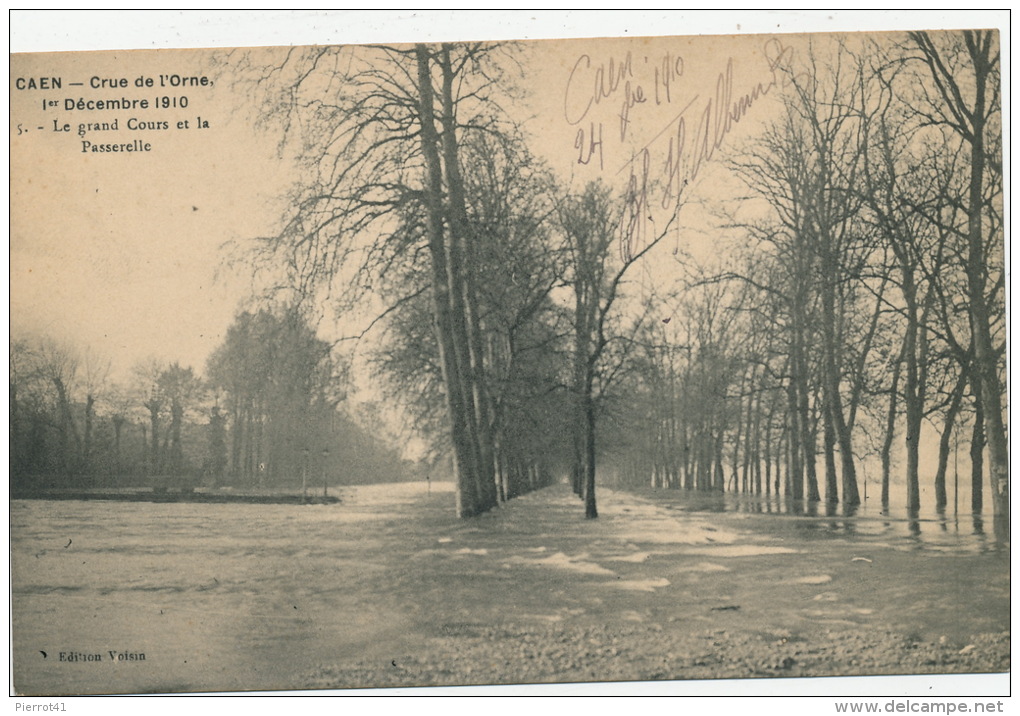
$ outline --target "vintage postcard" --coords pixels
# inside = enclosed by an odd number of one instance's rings
[[[669,13],[635,33],[622,12],[618,31],[594,38],[523,39],[461,29],[300,42],[135,44],[94,51],[13,52],[10,57],[10,345],[9,444],[12,694],[31,696],[329,691],[423,687],[635,684],[673,694],[798,693],[808,677],[847,677],[838,688],[896,695],[966,694],[971,712],[1008,693],[1011,646],[1007,379],[1004,69],[1008,40],[995,23],[928,24],[925,14],[863,29],[844,22],[805,32],[781,14],[749,26],[724,13],[708,33]],[[318,13],[310,21],[341,24],[344,13]],[[873,700],[880,710],[902,710],[891,696]]]

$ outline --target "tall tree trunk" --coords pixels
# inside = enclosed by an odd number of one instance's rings
[[[82,454],[82,467],[85,474],[91,474],[92,443],[93,425],[95,412],[94,408],[95,402],[95,396],[89,392],[86,397],[86,402],[84,416],[84,424]]]
[[[714,442],[715,454],[715,468],[713,489],[721,492],[725,491],[725,479],[723,463],[723,449],[725,437],[725,428],[721,423],[717,430]]]
[[[852,446],[852,438],[843,410],[843,403],[840,391],[841,374],[838,339],[836,335],[835,282],[836,269],[832,260],[826,260],[827,270],[827,277],[823,284],[822,298],[823,318],[824,401],[832,421],[832,428],[839,446],[841,463],[843,501],[845,505],[854,506],[860,504],[860,499]],[[826,256],[830,253],[827,247]]]
[[[968,245],[967,268],[968,291],[974,346],[974,369],[977,373],[985,424],[985,433],[988,444],[993,507],[997,534],[1008,533],[1009,509],[1008,464],[1008,446],[1002,412],[1002,387],[998,378],[997,356],[991,339],[990,314],[985,295],[986,287],[985,273],[987,261],[983,226],[984,216],[984,178],[987,160],[985,146],[987,86],[992,72],[993,63],[990,57],[993,33],[977,33],[968,37],[968,46],[974,66],[976,88],[972,121],[968,217]]]
[[[61,447],[61,465],[68,478],[73,480],[78,470],[78,459],[81,453],[81,439],[78,433],[71,410],[70,402],[64,382],[59,376],[53,376],[52,381],[56,390],[58,399],[58,408],[60,417]]]
[[[755,423],[755,393],[756,389],[755,380],[755,367],[752,366],[751,372],[746,393],[747,409],[744,436],[744,449],[741,479],[742,491],[746,493],[753,490],[752,480],[753,476],[754,444],[755,439],[753,434]]]
[[[243,463],[242,454],[244,422],[241,409],[240,390],[235,390],[232,398],[231,415],[231,443],[230,462],[231,479],[234,485],[241,484],[243,477],[242,465]]]
[[[266,413],[264,404],[259,400],[259,407],[254,424],[254,438],[253,443],[254,447],[253,466],[257,480],[257,484],[260,488],[265,486],[265,477],[266,479],[264,460],[266,452],[265,447],[266,429]]]
[[[940,439],[937,470],[934,483],[936,500],[936,509],[940,512],[944,511],[948,502],[946,492],[945,477],[947,472],[951,438],[957,416],[961,406],[963,393],[967,383],[966,372],[962,371],[953,390],[949,406],[946,413],[944,425]]]
[[[835,459],[836,432],[833,424],[832,407],[827,403],[823,415],[824,445],[824,450],[826,477],[826,503],[835,505],[838,501],[836,464]]]
[[[119,475],[122,470],[122,456],[121,445],[122,429],[126,419],[121,415],[114,415],[112,421],[114,432],[114,472]]]
[[[170,469],[175,478],[179,478],[179,474],[183,467],[183,453],[181,441],[181,432],[183,420],[183,406],[176,398],[172,401],[171,408],[170,447]]]
[[[680,429],[680,423],[677,413],[677,407],[676,384],[677,380],[673,354],[669,353],[669,393],[667,427],[667,443],[666,460],[671,488],[676,489],[679,485],[680,476],[679,471],[680,456],[678,454],[678,433]]]
[[[800,425],[802,432],[801,444],[803,452],[804,478],[806,483],[803,487],[802,497],[812,501],[820,500],[817,478],[816,455],[816,432],[813,428],[808,385],[808,374],[806,362],[802,354],[801,381],[798,392],[800,418]]]
[[[589,378],[585,398],[585,483],[584,494],[586,519],[594,519],[598,517],[595,489],[596,467],[596,426],[594,402],[592,398],[592,386]]]
[[[906,369],[904,397],[906,418],[905,436],[907,496],[907,509],[915,512],[920,508],[919,487],[919,446],[921,423],[923,418],[922,389],[920,382],[917,342],[919,330],[916,302],[912,288],[912,275],[904,269],[904,295],[907,305],[907,322],[902,353]]]
[[[984,409],[981,401],[978,397],[975,402],[975,416],[970,451],[972,472],[971,487],[971,500],[972,512],[976,515],[983,513],[983,477],[985,438],[985,426]]]
[[[149,411],[151,438],[151,445],[149,463],[149,472],[150,476],[156,476],[159,472],[159,441],[158,437],[159,429],[159,418],[160,404],[153,400],[146,403],[145,406]]]
[[[788,447],[787,454],[788,458],[784,493],[795,500],[801,500],[803,496],[803,476],[801,440],[802,434],[800,427],[800,416],[798,403],[796,382],[791,378],[788,393],[789,409],[787,415],[787,443]]]
[[[745,372],[741,377],[741,381],[737,395],[738,399],[737,406],[736,424],[733,434],[733,440],[732,461],[731,465],[732,473],[731,481],[735,491],[746,491],[748,472],[745,458],[743,471],[741,471],[740,453],[742,442],[746,437],[745,427],[750,421],[750,405],[745,415],[742,399],[745,394],[748,379]]]
[[[989,167],[985,144],[990,114],[987,104],[990,85],[1001,78],[995,69],[1001,59],[995,31],[965,31],[962,36],[973,74],[974,87],[961,90],[956,73],[956,63],[946,61],[926,33],[911,33],[945,103],[945,108],[936,108],[970,148],[967,200],[967,254],[966,258],[967,290],[974,350],[974,391],[983,413],[983,428],[988,440],[991,484],[996,536],[1008,538],[1009,504],[1008,469],[1008,444],[1002,410],[1003,390],[998,378],[998,355],[992,342],[991,318],[986,291],[989,287],[986,278],[987,266],[985,220],[987,204],[985,198],[985,174]]]
[[[585,490],[587,451],[586,453],[587,419],[586,397],[587,385],[587,363],[590,352],[590,314],[586,288],[581,278],[575,278],[574,294],[575,298],[575,327],[573,360],[572,443],[574,452],[572,469],[575,494],[584,499]]]
[[[9,380],[9,442],[10,466],[20,474],[26,470],[26,455],[22,443],[22,434],[20,414],[17,393],[17,386],[14,378]],[[12,376],[14,371],[11,369]]]
[[[454,318],[464,326],[462,335],[455,336],[465,344],[457,349],[464,352],[467,379],[470,395],[468,422],[477,454],[478,471],[476,476],[480,510],[484,511],[496,505],[496,487],[493,472],[492,426],[491,412],[484,379],[483,351],[474,276],[476,272],[475,246],[477,237],[471,237],[468,223],[464,185],[460,169],[453,96],[455,77],[451,63],[450,44],[443,44],[441,51],[443,124],[442,143],[449,209],[450,247],[448,270],[451,280],[450,288],[453,299]]]
[[[759,496],[762,492],[762,477],[761,454],[762,431],[761,426],[763,389],[759,388],[755,395],[755,404],[751,443],[752,447],[751,452],[753,492]]]
[[[779,498],[779,485],[782,481],[782,470],[783,460],[785,459],[787,438],[786,437],[786,420],[784,416],[782,422],[779,426],[779,441],[775,451],[775,476],[772,483],[772,493]]]
[[[886,418],[885,435],[881,451],[882,476],[881,499],[882,509],[887,511],[889,506],[889,495],[891,460],[891,449],[894,439],[897,411],[898,388],[902,362],[898,358],[893,367],[893,375],[891,387],[889,393],[889,405]]]
[[[450,418],[451,439],[454,450],[457,511],[458,517],[469,517],[477,514],[480,508],[477,489],[478,453],[471,444],[461,368],[454,336],[453,298],[450,291],[447,245],[444,235],[444,214],[442,204],[442,172],[438,147],[439,139],[436,129],[429,49],[424,45],[416,45],[419,92],[420,96],[421,142],[426,167],[425,192],[432,276],[433,306],[443,379]]]
[[[772,448],[773,424],[775,408],[774,399],[770,399],[768,414],[765,422],[763,448],[764,474],[764,490],[766,496],[770,496],[772,491],[771,481],[772,471]]]
[[[683,485],[686,490],[693,490],[695,487],[695,456],[692,448],[695,439],[694,426],[690,421],[684,421],[683,444]]]

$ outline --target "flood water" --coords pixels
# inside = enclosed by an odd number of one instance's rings
[[[692,513],[730,513],[747,517],[756,516],[754,528],[770,532],[794,532],[805,537],[852,539],[912,550],[967,553],[1008,551],[1009,540],[995,535],[993,514],[989,508],[978,514],[971,513],[968,509],[955,511],[951,500],[946,512],[937,512],[933,506],[911,513],[903,503],[893,499],[885,510],[877,499],[868,499],[855,508],[818,501],[796,500],[782,496],[753,495],[674,489],[646,489],[627,490],[670,510]]]
[[[825,504],[799,505],[781,499],[670,490],[601,491],[599,520],[585,520],[577,498],[563,485],[519,498],[502,509],[470,521],[454,519],[452,485],[407,484],[353,488],[339,505],[268,505],[19,500],[11,501],[12,632],[15,686],[24,693],[129,693],[301,688],[323,664],[391,662],[392,654],[428,654],[437,624],[501,620],[632,624],[681,615],[676,628],[777,629],[813,634],[828,628],[893,629],[966,645],[970,635],[1001,631],[1008,622],[1009,592],[1008,545],[994,541],[990,515],[978,519],[921,513],[914,519],[894,507],[887,516],[870,501],[851,516],[825,514]],[[65,654],[101,655],[102,661],[66,661]],[[120,654],[144,654],[144,661],[118,661]]]
[[[338,634],[355,646],[380,630],[370,623],[386,594],[366,604],[359,586],[382,569],[378,550],[394,527],[393,511],[419,495],[366,488],[342,505],[273,505],[17,500],[11,502],[14,670],[16,687],[28,693],[129,693],[283,687],[289,673],[308,670],[327,659],[325,634]],[[72,654],[101,655],[101,662],[65,661]],[[118,661],[110,652],[145,655],[144,661]]]

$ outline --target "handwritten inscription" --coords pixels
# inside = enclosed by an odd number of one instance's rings
[[[758,55],[739,58],[728,57],[716,71],[713,91],[694,93],[690,67],[681,55],[669,52],[656,57],[626,54],[597,61],[587,54],[580,55],[569,72],[564,93],[563,117],[568,125],[577,127],[574,137],[577,164],[612,170],[614,152],[626,152],[627,159],[614,171],[617,176],[626,173],[625,206],[620,239],[621,251],[626,259],[653,238],[656,211],[678,212],[685,191],[724,145],[728,136],[760,100],[782,84],[793,50],[776,37],[763,42]],[[652,127],[655,135],[641,146],[633,147],[637,127],[647,136],[647,123],[654,120],[661,123]],[[662,108],[677,107],[662,124]],[[738,67],[745,67],[750,80],[738,73]],[[606,121],[616,126],[606,132]]]
[[[594,66],[590,55],[581,55],[575,63],[568,78],[564,99],[564,117],[569,125],[578,125],[591,113],[592,109],[606,101],[616,101],[619,108],[619,140],[624,141],[628,136],[631,112],[636,106],[645,104],[651,101],[657,106],[672,102],[672,86],[684,71],[684,59],[668,53],[662,57],[652,61],[652,93],[646,93],[645,86],[637,81],[633,53],[629,52],[619,59],[611,58]],[[651,59],[645,55],[642,59],[642,65],[648,65]]]

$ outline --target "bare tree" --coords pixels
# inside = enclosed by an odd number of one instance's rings
[[[150,358],[135,365],[133,369],[134,379],[134,392],[140,405],[145,409],[148,422],[149,443],[147,461],[147,472],[150,478],[160,474],[163,468],[160,439],[162,418],[165,407],[165,397],[160,389],[159,378],[165,368],[165,364],[158,359]]]
[[[186,411],[200,395],[203,386],[191,367],[184,367],[175,361],[162,370],[157,379],[157,390],[170,405],[170,419],[166,467],[175,480],[182,480],[184,465],[182,439],[182,430]]]
[[[271,105],[282,109],[285,128],[304,140],[303,161],[312,179],[295,192],[294,210],[279,233],[260,243],[256,258],[271,269],[288,266],[285,287],[302,302],[332,294],[340,313],[353,309],[407,254],[422,262],[430,281],[436,341],[457,473],[458,514],[467,517],[496,505],[491,401],[485,382],[485,355],[478,305],[478,237],[471,234],[460,152],[466,134],[499,132],[504,122],[497,98],[505,86],[506,48],[498,45],[444,45],[439,46],[344,48],[320,48],[305,54],[291,53],[276,66],[252,69],[255,85],[263,91],[272,86]],[[423,231],[414,235],[402,230],[400,215],[415,206],[425,216]],[[391,299],[385,314],[409,297],[404,295]]]
[[[564,200],[559,210],[559,223],[569,264],[567,280],[573,292],[574,305],[573,324],[574,463],[573,474],[575,491],[584,499],[586,518],[593,519],[598,516],[595,492],[596,460],[596,381],[611,338],[610,326],[623,281],[629,270],[660,242],[675,219],[675,213],[662,231],[636,251],[623,250],[614,266],[612,260],[618,240],[626,242],[629,229],[625,223],[628,209],[633,203],[630,197],[619,203],[613,201],[609,189],[598,183],[587,184],[582,194]],[[605,391],[611,380],[603,378],[601,392]]]
[[[1002,166],[999,152],[1001,128],[999,49],[997,34],[991,31],[966,31],[959,34],[909,33],[915,52],[910,60],[921,65],[932,81],[921,85],[923,100],[914,109],[930,124],[949,128],[969,156],[965,193],[957,198],[966,212],[966,226],[959,229],[966,246],[965,263],[970,321],[974,345],[974,371],[977,395],[982,405],[989,451],[993,504],[998,532],[1007,532],[1009,515],[1008,446],[1002,407],[1003,387],[999,377],[1000,349],[993,331],[993,307],[1004,278],[998,256],[1001,250],[1000,215]],[[997,189],[990,197],[987,191],[989,187]]]
[[[52,387],[55,394],[58,419],[58,430],[60,437],[60,453],[63,470],[71,478],[76,480],[80,478],[81,472],[82,438],[74,418],[72,405],[75,394],[79,388],[80,354],[68,344],[55,341],[51,339],[43,339],[37,348],[37,371]]]
[[[85,392],[84,423],[82,450],[82,461],[84,470],[88,473],[92,473],[93,439],[96,401],[101,399],[108,383],[111,366],[110,360],[100,355],[91,349],[86,349],[83,355],[83,385]]]

